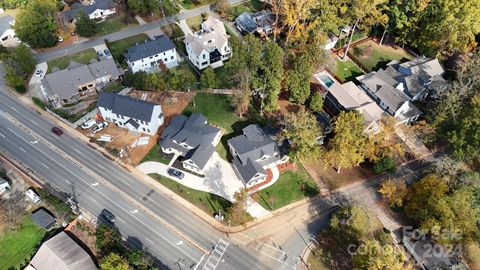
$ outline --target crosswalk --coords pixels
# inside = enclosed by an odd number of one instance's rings
[[[205,270],[215,270],[219,263],[228,246],[230,242],[231,241],[226,241],[220,238],[216,245],[214,249],[208,258],[207,262],[205,264],[202,269]]]

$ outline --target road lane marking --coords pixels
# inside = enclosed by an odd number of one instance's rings
[[[132,211],[130,211],[131,214],[135,214],[138,213],[138,210],[136,209]]]
[[[45,164],[42,162],[42,165],[48,169],[50,168]]]
[[[36,122],[30,119],[31,122],[36,125],[38,126],[40,125]]]
[[[26,150],[21,147],[18,148],[24,152],[26,152]]]
[[[123,223],[126,223],[124,220],[119,217],[116,218]]]
[[[79,149],[73,148],[75,152],[76,151],[78,153],[82,153],[78,150]]]
[[[154,242],[148,238],[146,236],[145,239],[146,240],[152,244],[154,244]]]
[[[0,135],[2,138],[6,138],[5,135],[4,136],[1,132]]]
[[[13,107],[10,108],[15,111],[16,113],[17,111],[18,110]]]

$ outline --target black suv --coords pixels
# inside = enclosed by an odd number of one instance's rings
[[[176,169],[172,168],[169,168],[167,172],[171,176],[178,177],[176,178],[182,179],[184,178],[184,174],[180,171]]]

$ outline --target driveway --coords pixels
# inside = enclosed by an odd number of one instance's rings
[[[138,169],[145,174],[155,173],[164,176],[190,188],[214,194],[222,197],[232,202],[235,202],[234,193],[245,187],[244,185],[235,173],[231,164],[221,158],[215,151],[205,169],[205,177],[200,177],[189,173],[188,171],[182,170],[185,175],[183,179],[180,179],[172,177],[167,173],[169,166],[158,162],[144,162],[137,166]],[[247,210],[254,218],[259,218],[270,213],[253,200],[249,200]]]
[[[32,97],[37,97],[43,100],[45,99],[43,94],[41,91],[41,81],[44,77],[48,69],[48,66],[46,62],[38,63],[29,82],[28,89],[28,94]],[[36,73],[39,69],[42,73],[38,77]]]

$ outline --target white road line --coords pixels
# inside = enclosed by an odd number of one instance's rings
[[[118,217],[116,218],[123,223],[126,223],[124,220]]]
[[[45,164],[42,162],[42,165],[48,169],[50,168]]]
[[[6,138],[5,135],[4,136],[1,132],[0,135],[2,138]]]
[[[73,148],[75,152],[76,151],[78,153],[82,153],[78,150],[79,149]]]
[[[39,126],[39,124],[34,121],[30,119],[31,122],[36,125]]]
[[[154,242],[148,238],[146,236],[145,239],[146,240],[152,244],[154,244]]]
[[[16,113],[17,111],[18,110],[13,107],[10,108],[15,111]]]
[[[112,200],[107,196],[96,189],[92,190],[97,193],[113,204],[127,213],[133,218],[147,228],[164,240],[176,249],[178,250],[192,260],[196,262],[197,260],[191,256],[187,252],[180,248],[174,243],[170,242],[167,238],[146,224],[135,215],[131,214],[129,210],[125,209]],[[60,163],[49,156],[44,152],[38,148],[34,145],[31,145],[48,158],[52,160],[54,162],[77,178],[82,182],[87,185],[89,185],[90,184]],[[29,142],[9,128],[8,129],[24,141],[28,143]]]
[[[24,152],[26,152],[26,150],[21,147],[18,148]]]

